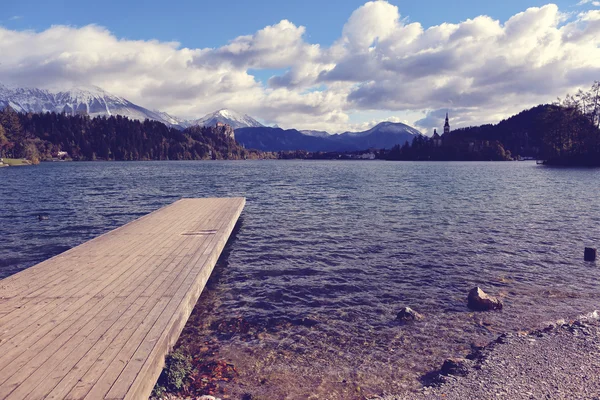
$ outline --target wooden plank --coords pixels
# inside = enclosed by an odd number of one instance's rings
[[[160,374],[166,355],[178,338],[245,204],[244,198],[213,199],[183,199],[17,274],[0,281],[0,399],[83,398],[147,398]]]
[[[87,372],[91,365],[116,335],[121,335],[120,331],[126,322],[134,330],[139,328],[139,321],[135,318],[141,318],[148,313],[143,311],[130,316],[126,316],[117,320],[114,326],[110,326],[108,331],[104,332],[101,326],[97,333],[102,332],[102,341],[99,345],[92,340],[88,339],[88,343],[81,345],[65,360],[56,368],[54,368],[53,377],[44,381],[44,385],[37,388],[33,393],[40,393],[47,389],[52,389],[52,385],[47,381],[56,381],[62,379],[61,388],[54,388],[51,398],[57,398],[57,391],[66,390],[65,386],[70,387],[67,383],[72,383],[74,378],[81,379],[81,375]],[[142,297],[145,301],[137,305],[146,308],[160,297],[163,285],[161,284],[164,279],[153,279],[147,282],[150,286],[144,289],[149,293],[153,293],[154,297]],[[173,261],[167,270],[177,267],[176,272],[182,269],[186,264],[186,260],[187,254]],[[105,365],[110,358],[102,354],[102,361],[97,362],[93,365],[96,370],[101,369],[101,365]],[[79,361],[76,367],[63,377],[57,370],[64,369],[68,370],[72,363]],[[178,273],[168,273],[166,277],[170,277],[169,284]],[[207,241],[203,239],[199,247],[204,247]],[[131,302],[135,297],[133,293],[128,300]],[[189,253],[190,247],[182,249]],[[48,360],[49,365],[53,364],[54,360]],[[161,274],[163,278],[165,277],[164,268]],[[95,345],[89,352],[90,345]],[[65,392],[60,395],[64,396]],[[197,246],[192,243],[195,248]]]
[[[190,284],[186,291],[178,290],[183,299],[179,300],[175,296],[165,311],[161,316],[162,320],[157,323],[145,341],[141,344],[133,358],[108,394],[108,398],[123,398],[132,399],[143,398],[146,394],[151,392],[163,368],[165,355],[173,348],[210,276],[213,267],[226,244],[227,238],[223,236],[214,236],[214,245],[217,251],[203,253],[205,257],[202,268],[198,269],[198,273],[189,274]],[[226,231],[233,231],[236,221],[230,220],[225,222],[227,224]],[[133,377],[135,381],[128,388],[124,385]],[[152,376],[152,379],[141,379],[142,376]]]
[[[57,317],[52,313],[44,316],[44,320],[38,323],[40,329],[28,333],[26,339],[22,340],[17,337],[0,346],[0,364],[8,365],[6,370],[0,368],[0,384],[5,381],[14,373],[23,366],[23,362],[30,359],[29,354],[36,353],[58,336],[75,321],[78,321],[80,316],[89,317],[93,316],[90,310],[95,304],[97,299],[102,299],[100,306],[105,305],[117,293],[121,293],[129,287],[134,287],[128,280],[135,277],[136,269],[126,266],[124,268],[129,268],[127,275],[123,274],[118,277],[122,279],[112,279],[120,273],[124,272],[122,268],[109,276],[104,276],[100,282],[91,284],[86,290],[92,289],[96,292],[85,293],[85,296],[81,297],[77,294],[74,299],[70,299],[68,307],[57,310],[61,313]],[[27,348],[26,353],[22,354],[21,348]],[[19,360],[14,360],[13,356],[20,355]],[[42,337],[34,346],[30,345]],[[84,325],[87,320],[79,323]],[[59,342],[53,341],[55,346]],[[119,286],[115,290],[115,284]],[[2,387],[0,385],[0,397]],[[98,288],[102,291],[97,292]],[[143,264],[139,263],[138,267]],[[178,235],[170,235],[176,237]]]
[[[104,246],[110,247],[113,251],[117,249],[119,243],[126,246],[130,244],[126,241],[121,241],[119,235],[122,231],[126,232],[130,224],[142,222],[146,218],[152,218],[157,219],[156,213],[163,212],[176,203],[173,203],[109,232],[98,237],[93,240],[71,249],[41,263],[27,269],[28,274],[15,274],[0,281],[0,290],[4,299],[22,296],[28,293],[26,290],[29,286],[35,290],[39,289],[39,285],[35,285],[34,281],[40,278],[45,279],[53,275],[73,271],[73,265],[61,262],[68,258],[79,257],[83,258],[91,256],[94,254],[101,254],[102,248]],[[65,271],[55,265],[63,265],[71,271]],[[116,242],[109,244],[104,242],[111,241]],[[98,251],[93,251],[97,249],[101,249]],[[52,263],[52,267],[48,266]]]
[[[157,251],[161,248],[155,246],[160,243],[161,239],[160,235],[155,235],[154,241],[148,240],[146,246],[138,246],[138,250],[129,252],[126,257],[116,252],[117,249],[111,248],[111,253],[101,261],[97,260],[95,264],[90,264],[88,269],[89,273],[71,277],[69,283],[64,285],[53,292],[57,300],[66,299],[77,296],[66,295],[65,292],[71,290],[71,293],[80,293],[89,294],[89,288],[81,284],[81,279],[86,277],[90,274],[95,274],[94,276],[102,282],[108,283],[106,277],[107,271],[98,267],[104,267],[105,264],[113,269],[134,259],[150,249],[155,249],[153,251]],[[69,265],[69,259],[51,259],[54,261],[60,261],[58,265],[50,265],[58,269],[64,265]],[[15,312],[27,306],[22,297],[16,300],[12,299],[8,301],[20,301],[17,305]],[[39,282],[39,287],[44,287],[44,277],[38,274],[30,279]],[[120,240],[121,243],[125,243],[126,249],[130,248],[133,241]],[[37,315],[31,315],[24,323],[31,321],[37,321],[33,318]],[[4,340],[7,339],[4,332],[0,332],[0,339]],[[2,320],[0,320],[0,326],[4,326],[8,329],[10,325],[4,325]],[[175,215],[173,215],[173,225],[176,225]],[[46,309],[41,315],[48,316]],[[90,286],[97,285],[93,281]],[[0,355],[3,349],[0,346]],[[177,230],[177,225],[172,227]],[[185,217],[184,213],[181,218]],[[39,297],[43,299],[46,297]]]
[[[68,297],[61,293],[57,293],[54,286],[58,286],[58,290],[63,291],[71,289],[86,292],[85,288],[76,278],[85,278],[93,274],[96,276],[106,274],[102,267],[114,267],[119,265],[114,263],[115,259],[121,262],[125,262],[129,259],[134,258],[142,251],[147,250],[142,247],[139,248],[137,252],[130,252],[125,259],[119,253],[123,246],[126,249],[131,246],[131,241],[123,240],[119,240],[112,249],[111,253],[103,255],[102,263],[97,260],[90,260],[86,266],[82,266],[83,272],[79,270],[76,271],[77,276],[72,275],[74,271],[64,271],[64,269],[69,267],[76,263],[81,259],[85,259],[89,260],[89,254],[85,250],[80,253],[75,253],[67,257],[56,257],[38,265],[44,265],[47,274],[43,274],[40,270],[33,271],[31,276],[26,280],[29,282],[37,282],[37,286],[32,291],[28,292],[21,290],[19,296],[11,298],[6,303],[13,304],[13,308],[17,311],[31,304],[33,300],[28,303],[26,298],[34,297],[37,298],[45,298],[40,296],[44,289],[51,290],[56,294],[60,294],[59,299]],[[50,278],[56,275],[56,270],[61,276],[58,281],[53,281],[49,283]],[[104,235],[98,239],[106,239]],[[64,281],[69,281],[65,284],[60,286]],[[15,274],[18,276],[27,274]],[[4,322],[0,320],[0,325]],[[27,320],[31,321],[32,317]],[[121,244],[121,248],[117,245]]]
[[[90,396],[102,397],[97,392],[107,392],[110,388],[108,384],[118,377],[120,371],[137,344],[138,346],[139,335],[145,335],[151,326],[149,322],[153,321],[155,317],[155,313],[138,314],[138,318],[131,321],[121,334],[111,343],[109,347],[101,357],[103,361],[94,365],[80,380],[80,381],[73,390],[67,397],[70,398],[80,398],[86,395],[92,388],[95,392]],[[166,291],[173,287],[178,287],[189,271],[185,271],[176,277],[175,281],[163,287],[159,297],[153,301],[145,305],[151,308],[153,312],[160,312],[166,304],[158,302],[169,295]]]
[[[179,336],[193,308],[188,310],[183,298],[187,296],[194,299],[194,306],[198,298],[194,294],[195,290],[202,291],[207,279],[204,279],[203,273],[209,273],[210,268],[206,268],[207,265],[214,265],[217,260],[210,260],[211,254],[217,254],[213,251],[208,252],[204,251],[197,254],[196,268],[188,273],[182,285],[172,285],[165,295],[169,302],[154,322],[144,341],[138,346],[129,363],[123,366],[121,374],[106,396],[111,399],[124,398],[132,387],[131,380],[135,380],[142,366],[146,366],[144,377],[149,373],[155,376],[153,383],[157,380],[163,365],[162,361],[167,353],[174,344],[163,340],[160,346],[156,347],[161,338],[161,334],[166,330],[175,337]],[[154,360],[151,356],[154,348],[161,356],[159,371],[155,371]],[[217,236],[213,236],[211,246],[218,249],[219,254],[225,243],[221,247]],[[112,372],[119,370],[119,363],[113,362],[108,370]],[[86,398],[97,398],[96,393],[104,394],[102,390],[94,392],[95,387]],[[233,225],[226,227],[227,230],[233,230]],[[183,320],[183,324],[179,326],[179,317]],[[144,387],[146,391],[151,391],[152,387]],[[139,398],[139,394],[133,393],[134,398]],[[144,383],[150,381],[145,378]],[[133,386],[133,392],[137,392]]]

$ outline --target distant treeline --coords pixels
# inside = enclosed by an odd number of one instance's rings
[[[495,125],[490,124],[474,127],[460,128],[442,136],[442,139],[436,142],[432,139],[424,136],[416,137],[411,144],[406,143],[402,146],[398,145],[391,150],[387,156],[388,159],[397,160],[423,160],[456,161],[460,160],[473,161],[481,160],[488,161],[498,161],[511,160],[520,157],[540,157],[544,142],[546,113],[554,106],[541,105],[514,116]]]
[[[530,157],[540,159],[551,165],[579,165],[600,166],[600,82],[596,82],[588,92],[580,91],[574,96],[569,95],[563,100],[551,105],[541,105],[522,112],[495,125],[486,125],[458,129],[442,136],[441,140],[436,141],[427,137],[415,137],[412,143],[396,146],[382,157],[391,160],[487,160],[502,161]]]
[[[190,160],[213,159],[240,159],[269,157],[273,156],[243,148],[232,137],[228,136],[224,127],[191,127],[182,131],[151,120],[139,121],[120,116],[100,117],[92,118],[80,115],[72,116],[54,113],[32,114],[20,114],[8,107],[0,112],[0,157],[26,158],[35,162],[49,160],[65,151],[72,160]]]
[[[19,114],[9,107],[0,111],[0,157],[25,158],[37,162],[67,155],[74,160],[175,160],[288,158],[313,159],[350,159],[363,158],[360,151],[355,153],[290,151],[276,153],[248,150],[236,142],[225,127],[191,127],[182,131],[151,120],[139,121],[120,116],[90,118],[82,115],[70,116],[55,113],[33,114]],[[500,161],[530,157],[540,159],[551,165],[579,165],[600,166],[600,82],[595,82],[588,92],[581,91],[551,105],[541,105],[522,112],[497,124],[457,129],[437,140],[423,136],[414,137],[413,142],[395,146],[392,150],[369,150],[373,157],[391,160],[491,160]]]

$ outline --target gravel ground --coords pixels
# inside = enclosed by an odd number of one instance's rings
[[[426,387],[418,394],[400,397],[388,396],[379,399],[458,399],[462,400],[479,399],[600,399],[600,324],[597,319],[585,318],[571,323],[560,323],[541,330],[525,333],[501,335],[497,340],[482,348],[476,349],[465,359],[457,359],[445,363],[439,371],[434,371],[423,378]]]

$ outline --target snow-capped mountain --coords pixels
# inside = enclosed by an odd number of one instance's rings
[[[406,141],[411,142],[415,136],[422,136],[421,132],[411,126],[401,123],[396,123],[387,121],[380,123],[368,130],[361,132],[348,132],[332,136],[333,139],[343,143],[351,143],[361,149],[375,148],[380,149],[389,149],[398,144],[403,145]]]
[[[402,145],[407,141],[411,143],[415,136],[421,136],[420,132],[414,128],[402,123],[383,122],[368,130],[360,132],[349,132],[331,135],[321,131],[300,131],[292,129],[286,130],[271,127],[253,128],[242,128],[235,131],[236,140],[247,148],[253,148],[265,151],[282,151],[295,150],[318,151],[358,151],[372,148],[379,149],[389,149],[396,145]]]
[[[248,115],[239,113],[235,111],[227,109],[222,109],[207,115],[197,120],[187,121],[190,125],[209,126],[214,126],[218,122],[224,123],[229,125],[234,129],[252,127],[263,127],[263,125]]]
[[[309,130],[301,130],[300,132],[305,135],[309,136],[320,137],[324,137],[326,138],[332,135],[325,131]]]
[[[0,84],[0,109],[9,106],[18,112],[30,112],[37,113],[50,112],[65,113],[70,115],[81,114],[86,114],[91,117],[102,116],[121,115],[131,119],[142,120],[149,119],[159,121],[167,125],[181,128],[186,126],[185,122],[166,113],[148,110],[125,99],[107,92],[97,86],[79,87],[67,91],[53,92],[44,89],[32,88],[10,88]]]
[[[96,86],[77,87],[67,91],[55,92],[37,88],[10,88],[0,83],[0,109],[9,106],[18,112],[26,112],[41,113],[48,112],[65,113],[70,115],[85,114],[91,117],[118,115],[141,121],[147,119],[159,121],[169,126],[183,129],[192,125],[213,126],[218,122],[228,124],[235,129],[246,127],[264,127],[260,123],[251,117],[228,109],[222,109],[196,120],[187,120],[175,117],[160,111],[153,111],[135,104],[124,98],[112,94]]]
[[[341,136],[354,137],[362,137],[369,136],[375,134],[380,134],[391,135],[402,134],[421,135],[421,132],[414,128],[402,123],[397,123],[386,121],[378,124],[372,128],[368,130],[360,132],[347,132],[340,134]]]

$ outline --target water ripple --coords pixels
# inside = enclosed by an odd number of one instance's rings
[[[264,161],[256,162],[51,163],[32,168],[0,168],[0,221],[3,229],[0,244],[0,277],[8,276],[183,197],[246,196],[248,201],[235,239],[227,247],[192,318],[194,335],[218,337],[221,356],[234,361],[241,376],[228,388],[235,399],[247,391],[266,398],[305,398],[312,393],[333,399],[402,391],[415,387],[419,373],[439,364],[442,358],[466,352],[473,341],[485,341],[506,330],[514,330],[563,317],[570,317],[600,307],[600,267],[582,261],[583,247],[600,242],[600,174],[599,170],[543,168],[530,163],[417,163]],[[466,291],[476,284],[503,297],[506,305],[501,313],[472,314],[465,306]],[[426,316],[424,323],[404,325],[394,319],[399,308],[408,304]],[[224,333],[223,328],[234,326],[233,317],[245,320],[244,331]],[[39,214],[49,215],[48,221],[38,221]]]

